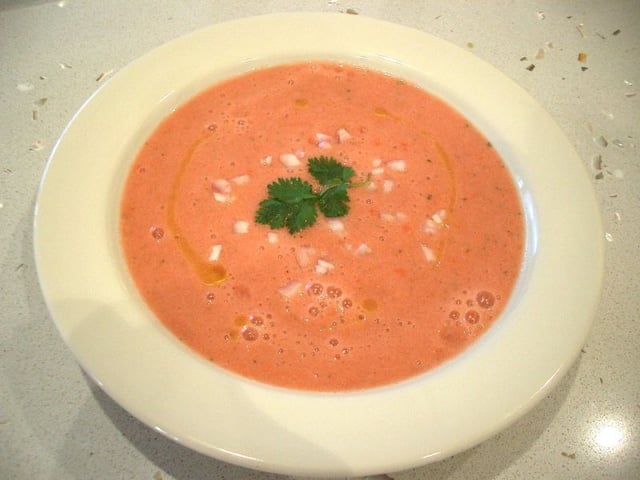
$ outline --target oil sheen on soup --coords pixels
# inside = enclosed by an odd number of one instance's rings
[[[225,369],[263,383],[301,390],[340,391],[378,387],[414,377],[453,358],[485,333],[504,309],[516,282],[523,258],[524,228],[522,205],[511,175],[492,145],[462,116],[443,101],[405,81],[361,67],[322,61],[275,66],[248,73],[209,88],[170,114],[144,143],[126,180],[121,206],[121,243],[134,284],[156,317],[188,347]],[[267,196],[267,185],[280,178],[299,177],[317,189],[321,188],[306,168],[309,158],[328,156],[355,171],[352,181],[363,185],[349,189],[349,213],[331,219],[320,214],[312,226],[294,234],[255,222],[257,207]]]

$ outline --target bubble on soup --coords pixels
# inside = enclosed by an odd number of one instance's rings
[[[250,341],[254,341],[258,339],[259,338],[259,334],[257,330],[255,328],[246,326],[248,327],[243,328],[242,332],[242,336],[245,340]]]
[[[476,297],[476,301],[478,305],[483,308],[488,309],[492,307],[495,303],[495,296],[491,292],[485,291],[480,291]]]
[[[152,226],[150,229],[151,236],[155,239],[159,241],[160,240],[164,237],[164,230],[161,228],[156,226]]]
[[[342,295],[342,291],[339,287],[329,286],[327,289],[327,296],[331,298],[337,298],[341,296]]]
[[[471,309],[466,312],[464,317],[467,322],[471,324],[476,324],[480,320],[480,316],[478,312],[475,310]]]

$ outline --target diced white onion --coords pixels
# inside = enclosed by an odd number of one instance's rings
[[[212,246],[209,256],[209,261],[212,262],[217,262],[219,259],[222,249],[222,245],[218,244]]]
[[[275,232],[268,232],[267,235],[267,242],[270,244],[274,244],[278,243],[279,238],[277,233]]]
[[[390,193],[393,189],[395,183],[393,180],[389,179],[385,179],[383,182],[383,192],[388,193]]]
[[[316,273],[319,274],[326,274],[328,271],[329,270],[319,265],[316,265],[315,270]]]
[[[328,228],[333,232],[339,233],[344,231],[345,229],[344,224],[340,219],[334,218],[329,218],[327,221]]]
[[[318,259],[318,264],[323,266],[329,269],[333,269],[335,266],[331,263],[327,261],[322,259]]]
[[[212,182],[212,186],[215,192],[219,193],[228,194],[231,192],[231,185],[229,181],[225,179],[217,179]]]
[[[423,244],[420,244],[421,249],[425,258],[428,262],[432,262],[436,260],[436,257],[432,249],[427,246]]]
[[[406,166],[406,162],[403,160],[392,160],[386,163],[386,165],[393,171],[398,172],[406,172],[407,167]]]
[[[218,202],[225,203],[230,201],[232,197],[228,194],[218,192],[214,192],[213,197],[214,195],[214,199]]]
[[[342,128],[337,131],[338,139],[339,143],[344,143],[349,140],[351,136],[347,130],[343,128]]]
[[[439,211],[433,214],[431,218],[433,222],[439,225],[443,223],[446,214],[445,210],[439,210]]]
[[[370,175],[380,175],[384,173],[384,168],[382,167],[375,167],[377,168],[373,168],[370,173],[372,174]]]
[[[292,153],[287,153],[289,154],[284,154],[280,156],[280,160],[283,165],[288,168],[299,166],[301,162],[297,155]]]
[[[272,156],[264,156],[260,161],[261,165],[265,166],[270,165],[271,165],[272,161]]]
[[[315,267],[315,272],[319,274],[325,274],[329,272],[331,270],[335,268],[335,266],[331,263],[327,261],[322,259],[318,259],[318,260]]]
[[[248,233],[249,229],[249,222],[245,221],[236,221],[234,224],[233,229],[234,233],[239,234],[244,234]]]
[[[376,158],[372,160],[372,167],[376,168],[382,166],[382,160],[378,158]]]
[[[238,185],[243,185],[248,183],[250,179],[249,175],[244,174],[246,175],[241,175],[231,178],[231,182],[232,182]]]
[[[288,298],[292,297],[299,291],[302,284],[300,281],[295,280],[288,283],[282,287],[277,290],[282,295]]]
[[[318,146],[322,143],[325,142],[330,144],[333,140],[331,136],[327,134],[323,133],[316,133],[315,135],[316,143]]]
[[[322,141],[318,143],[317,146],[322,149],[328,149],[332,147],[332,145],[330,142],[326,141]]]
[[[427,219],[425,222],[423,229],[425,233],[433,234],[437,232],[439,227],[438,226],[432,219]]]
[[[358,256],[361,256],[372,253],[371,249],[366,243],[362,243],[354,250],[354,254]]]

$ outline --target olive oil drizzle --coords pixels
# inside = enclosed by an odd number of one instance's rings
[[[211,136],[211,133],[205,133],[192,143],[183,157],[180,162],[178,172],[174,179],[168,200],[167,219],[167,224],[178,247],[201,281],[205,284],[211,286],[220,285],[225,282],[227,275],[227,271],[221,263],[209,261],[208,259],[204,259],[198,253],[183,233],[178,220],[178,216],[176,212],[176,205],[177,201],[187,169],[193,158],[197,149]]]
[[[455,174],[453,164],[449,155],[439,142],[427,131],[423,129],[417,129],[415,125],[397,116],[382,106],[376,106],[373,111],[374,115],[378,117],[385,118],[398,122],[410,130],[417,130],[417,133],[430,139],[436,151],[438,158],[441,161],[448,176],[450,194],[446,210],[446,219],[444,224],[448,229],[454,220],[454,210],[457,197],[457,193],[455,183]],[[433,263],[433,267],[439,267],[446,248],[446,237],[441,236],[435,251],[437,261]]]
[[[444,165],[449,177],[450,192],[449,201],[446,212],[446,216],[445,225],[449,228],[453,222],[455,213],[455,206],[457,194],[455,180],[455,174],[452,161],[447,153],[440,143],[435,140],[433,140],[434,145],[439,156]],[[436,255],[438,259],[442,259],[446,248],[446,237],[442,237],[438,243],[437,253]],[[435,263],[439,265],[440,261]]]

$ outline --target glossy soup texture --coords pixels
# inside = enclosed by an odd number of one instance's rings
[[[141,149],[126,180],[121,206],[121,240],[128,267],[138,290],[159,320],[188,347],[225,369],[267,384],[305,390],[338,391],[370,388],[401,381],[427,371],[456,356],[489,329],[504,308],[517,280],[523,258],[524,222],[520,200],[511,175],[488,140],[446,103],[407,82],[360,67],[314,62],[280,66],[255,71],[211,87],[176,110],[160,124]],[[273,230],[254,221],[259,202],[267,196],[267,185],[278,178],[298,176],[319,188],[306,169],[309,157],[330,156],[355,170],[353,181],[369,181],[365,186],[349,189],[350,212],[332,220],[320,215],[315,225],[292,236],[286,229]]]

